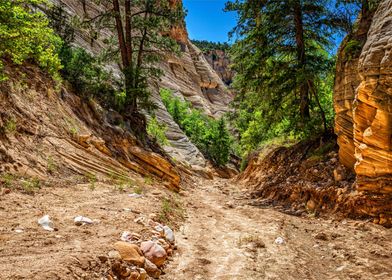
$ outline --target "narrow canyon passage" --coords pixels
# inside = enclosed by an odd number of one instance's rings
[[[219,279],[223,280],[236,279],[392,279],[392,270],[390,265],[392,242],[392,232],[382,227],[361,221],[325,219],[310,217],[296,217],[281,213],[271,208],[262,209],[249,206],[241,199],[238,187],[228,181],[201,181],[196,188],[186,194],[188,218],[177,234],[178,253],[169,265],[163,278],[167,280],[189,279]]]

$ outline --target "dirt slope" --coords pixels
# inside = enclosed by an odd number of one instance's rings
[[[58,88],[51,78],[34,66],[26,66],[19,70],[14,67],[7,67],[8,81],[0,84],[0,177],[11,172],[20,177],[35,178],[43,182],[50,180],[57,182],[71,181],[76,182],[94,180],[104,177],[135,177],[139,176],[159,178],[167,187],[178,190],[180,181],[179,173],[169,160],[147,148],[142,148],[142,144],[132,134],[132,124],[115,112],[102,109],[98,104],[91,100],[87,101],[82,100],[64,87]]]
[[[227,181],[201,181],[188,195],[188,220],[177,235],[178,253],[163,279],[170,280],[197,280],[218,279],[222,280],[259,279],[370,279],[392,279],[392,269],[390,265],[392,242],[392,231],[370,223],[349,220],[319,219],[308,217],[296,217],[281,213],[272,208],[261,209],[244,204],[244,200],[239,196],[240,192],[237,186]],[[279,245],[274,242],[279,237],[284,238],[284,244]]]

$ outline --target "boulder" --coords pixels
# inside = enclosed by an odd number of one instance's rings
[[[157,242],[149,241],[145,241],[147,242],[142,242],[140,247],[142,252],[143,252],[144,256],[154,264],[159,267],[163,265],[167,258],[167,254],[163,247],[156,243]]]
[[[138,266],[142,266],[144,263],[145,259],[143,256],[143,254],[138,246],[134,244],[126,243],[128,242],[119,241],[114,244],[114,248],[118,251],[120,255],[122,260],[129,262]]]

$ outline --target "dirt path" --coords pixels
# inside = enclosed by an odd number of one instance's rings
[[[364,222],[288,216],[271,208],[261,209],[246,205],[246,200],[242,200],[237,186],[223,180],[197,182],[192,189],[185,190],[181,197],[188,216],[185,223],[176,233],[178,249],[173,259],[164,270],[165,274],[160,278],[166,280],[186,280],[297,279],[392,279],[392,230]],[[37,191],[34,195],[27,195],[14,190],[7,194],[0,195],[0,279],[104,279],[106,269],[97,258],[108,253],[123,231],[134,231],[149,236],[151,229],[134,222],[138,218],[161,212],[162,199],[174,195],[160,186],[145,186],[143,198],[132,198],[128,196],[132,189],[121,191],[111,185],[97,184],[93,191],[88,184],[69,187],[47,187]],[[36,222],[45,213],[50,215],[58,231],[46,232]],[[96,221],[90,226],[75,226],[72,219],[77,215],[84,215]],[[275,244],[277,237],[284,238],[284,244]]]
[[[392,268],[390,264],[392,257],[392,231],[369,223],[346,220],[342,221],[290,216],[271,209],[260,209],[245,205],[239,198],[238,188],[223,181],[204,181],[187,195],[188,219],[177,235],[178,252],[173,261],[166,270],[166,275],[162,278],[167,280],[216,279],[224,280],[241,279],[392,279]],[[276,244],[275,240],[279,237],[284,238],[284,244]]]

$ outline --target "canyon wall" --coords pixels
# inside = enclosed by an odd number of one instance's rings
[[[202,110],[205,113],[213,117],[218,117],[228,111],[228,105],[233,96],[228,90],[218,75],[210,65],[200,50],[190,42],[184,22],[184,24],[177,26],[173,26],[169,35],[180,44],[181,52],[179,56],[173,55],[169,55],[156,66],[163,70],[164,74],[159,81],[151,81],[150,86],[152,93],[152,100],[159,106],[155,113],[159,121],[167,126],[167,131],[166,135],[170,143],[163,148],[176,160],[183,163],[205,167],[207,162],[196,146],[192,144],[188,138],[170,116],[162,102],[159,93],[159,88],[168,88],[178,97],[189,102],[195,107]],[[67,14],[71,17],[83,17],[87,13],[92,17],[98,13],[102,12],[102,7],[93,3],[93,1],[85,1],[86,5],[83,8],[82,1],[74,0],[52,0],[57,5],[62,4]],[[111,35],[111,30],[102,30],[99,38],[91,39],[91,35],[85,30],[76,30],[74,44],[90,51],[95,54],[101,53],[105,46],[102,39]],[[116,73],[120,74],[118,66],[114,63],[108,63],[107,68]],[[182,2],[178,0],[172,0],[172,5],[177,5]]]
[[[336,131],[340,148],[339,155],[341,163],[354,170],[357,176],[356,184],[358,192],[367,195],[368,201],[363,205],[359,206],[364,213],[374,216],[383,223],[391,219],[392,201],[392,52],[392,0],[382,0],[375,12],[363,15],[359,20],[359,29],[352,35],[345,39],[339,53],[334,101],[336,112]],[[354,50],[356,45],[359,51]]]
[[[217,49],[215,50],[209,50],[203,53],[205,57],[208,62],[217,73],[224,83],[229,86],[233,81],[233,80],[235,73],[230,68],[230,60],[228,55],[226,51]]]
[[[357,182],[359,190],[363,190],[371,192],[392,194],[392,52],[392,1],[386,0],[381,2],[375,14],[368,34],[368,38],[363,48],[358,64],[358,68],[360,79],[360,84],[356,92],[353,111],[355,155],[356,159],[355,170],[357,174]]]

